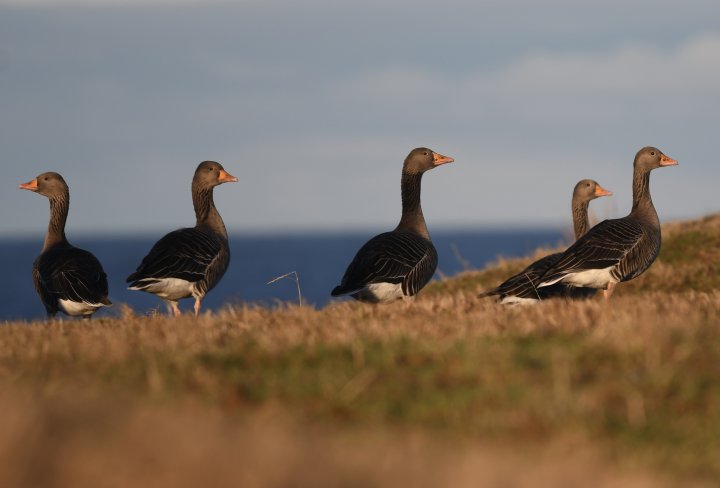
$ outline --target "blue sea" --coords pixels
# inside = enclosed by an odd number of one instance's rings
[[[375,234],[367,231],[354,233],[302,235],[230,235],[231,257],[230,266],[222,281],[204,300],[202,308],[218,310],[226,304],[253,303],[272,305],[281,302],[298,302],[298,293],[294,275],[271,284],[266,283],[291,271],[298,274],[303,303],[320,307],[331,301],[329,293],[338,283],[358,248]],[[541,246],[557,246],[565,241],[565,232],[560,229],[527,229],[523,230],[492,230],[436,231],[431,234],[439,255],[439,264],[435,279],[454,275],[462,271],[482,268],[499,257],[513,257],[526,255]],[[71,243],[94,253],[101,262],[109,278],[110,298],[116,304],[127,303],[139,314],[158,309],[165,313],[164,303],[151,294],[126,290],[125,279],[137,266],[158,237],[70,237]],[[44,317],[44,310],[34,290],[31,275],[31,267],[42,246],[42,238],[0,240],[0,265],[2,270],[0,320],[35,319]],[[100,310],[96,316],[117,314],[118,307]],[[183,300],[180,305],[183,310],[192,310],[192,300]]]

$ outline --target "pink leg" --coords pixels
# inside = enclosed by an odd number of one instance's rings
[[[195,316],[198,317],[200,312],[201,304],[201,300],[200,298],[196,298],[194,306]]]
[[[176,317],[180,316],[181,314],[177,301],[166,300],[165,302],[167,306],[168,310],[169,313]]]
[[[609,283],[607,288],[604,291],[604,296],[605,300],[609,300],[613,292],[616,285],[616,283]]]

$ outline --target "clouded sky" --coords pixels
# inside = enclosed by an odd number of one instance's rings
[[[662,220],[699,215],[720,210],[717,194],[720,97],[720,1],[614,0],[409,1],[263,0],[223,3],[166,0],[142,1],[0,0],[0,235],[40,233],[46,228],[48,208],[43,198],[16,189],[18,184],[50,169],[62,173],[72,189],[68,232],[156,233],[194,224],[189,188],[194,169],[202,159],[218,160],[241,181],[216,189],[216,201],[230,232],[392,227],[399,218],[399,179],[402,162],[409,150],[422,144],[457,160],[424,176],[423,206],[429,228],[490,225],[567,224],[571,189],[578,179],[594,178],[616,195],[594,203],[598,216],[624,216],[630,208],[632,159],[639,147],[653,144],[680,162],[680,166],[656,171],[652,180],[653,197]]]

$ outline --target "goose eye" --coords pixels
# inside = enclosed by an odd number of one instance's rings
[[[654,157],[655,153],[654,151],[650,153],[652,154],[650,155],[653,155]]]
[[[429,153],[425,152],[422,154],[426,155]]]

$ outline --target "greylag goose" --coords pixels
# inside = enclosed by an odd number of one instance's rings
[[[375,236],[361,247],[348,267],[339,286],[335,287],[330,294],[334,297],[348,295],[358,300],[371,303],[386,302],[416,295],[431,279],[437,266],[438,258],[437,253],[431,241],[421,207],[420,197],[422,176],[427,171],[440,165],[453,162],[452,158],[434,152],[426,148],[416,148],[411,151],[404,161],[401,180],[402,214],[399,224],[394,230]]]
[[[609,298],[616,284],[636,278],[649,268],[659,254],[661,243],[661,234],[660,223],[651,198],[649,184],[651,171],[655,168],[678,165],[677,161],[663,154],[658,148],[646,147],[637,152],[634,160],[633,183],[633,204],[630,214],[623,218],[606,220],[595,226],[566,250],[553,265],[548,268],[539,280],[538,289],[558,283],[605,290],[605,297]]]
[[[563,283],[559,283],[539,289],[537,280],[548,270],[563,253],[554,253],[535,261],[519,273],[511,277],[497,287],[482,293],[478,297],[499,296],[501,304],[508,304],[531,303],[539,300],[556,297],[561,297],[577,299],[592,297],[597,290],[592,289],[575,287]],[[606,190],[594,180],[585,179],[580,181],[575,185],[572,196],[571,207],[574,231],[576,241],[589,230],[588,208],[590,201],[599,197],[613,195],[610,191]]]
[[[69,208],[69,188],[61,175],[54,172],[47,172],[28,182],[21,184],[18,188],[32,191],[47,197],[50,203],[50,219],[41,254],[34,261],[32,271],[34,286],[50,318],[54,318],[59,311],[71,316],[80,316],[88,320],[101,307],[111,306],[111,302],[108,298],[108,286],[107,277],[100,263],[94,255],[87,251],[73,246],[69,243],[65,235],[65,229]]]
[[[190,297],[195,299],[194,308],[195,316],[199,315],[202,299],[221,279],[229,265],[230,257],[227,232],[223,221],[214,204],[213,195],[214,187],[226,182],[238,182],[237,178],[227,173],[219,163],[211,161],[203,161],[196,169],[192,182],[192,196],[196,217],[196,225],[192,228],[184,228],[168,233],[155,244],[134,273],[127,277],[128,289],[145,291],[156,295],[165,301],[169,311],[176,316],[180,314],[178,300]]]

